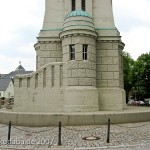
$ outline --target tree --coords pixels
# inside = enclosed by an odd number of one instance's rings
[[[135,63],[133,71],[133,84],[137,91],[138,96],[139,100],[141,97],[150,97],[150,53],[148,54],[147,52],[146,54],[142,54],[142,55],[138,57],[137,61]]]
[[[128,97],[129,93],[133,86],[133,73],[134,65],[134,61],[131,57],[129,53],[125,52],[123,52],[123,65],[124,79],[124,88],[126,92],[127,100],[128,102]]]

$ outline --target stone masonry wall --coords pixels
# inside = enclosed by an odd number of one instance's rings
[[[50,63],[42,67],[38,70],[31,74],[25,75],[17,75],[15,78],[15,86],[14,84],[15,90],[15,105],[14,110],[17,111],[26,111],[30,112],[33,111],[39,112],[37,111],[46,112],[50,111],[52,112],[59,111],[59,112],[63,111],[63,87],[62,89],[63,83],[63,72],[62,67],[63,69],[63,62],[59,63],[55,62],[57,63]]]
[[[61,42],[52,42],[44,41],[46,42],[42,41],[44,42],[38,42],[35,46],[36,53],[37,65],[37,69],[38,69],[43,66],[51,62],[62,62],[62,49]]]
[[[120,59],[121,59],[122,50],[120,49],[119,48],[119,41],[98,41],[97,44],[97,67],[96,65],[97,71],[97,86],[98,88],[111,87],[121,87],[122,89],[123,75],[121,70],[122,66],[122,63]]]
[[[67,85],[70,86],[96,86],[96,51],[95,38],[91,36],[79,35],[75,35],[77,36],[67,36],[62,40],[63,52],[63,62],[66,62],[67,67],[66,67],[68,72],[67,75]],[[69,47],[70,44],[75,44],[75,60],[70,60]],[[88,46],[88,53],[87,60],[83,60],[82,48],[83,44],[87,44]]]

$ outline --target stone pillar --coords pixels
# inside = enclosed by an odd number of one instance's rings
[[[67,73],[65,81],[67,81],[67,85],[64,91],[64,97],[65,105],[64,107],[66,112],[82,112],[97,111],[99,110],[98,103],[98,92],[96,88],[96,51],[95,38],[91,36],[80,35],[79,33],[78,37],[76,34],[72,36],[65,36],[62,41],[63,53],[63,60],[65,69],[67,69]],[[75,45],[75,60],[70,60],[69,47],[70,43]],[[82,53],[83,44],[87,44],[88,46],[88,55],[87,60],[83,60],[83,51]]]
[[[99,90],[99,98],[100,110],[120,110],[124,109],[125,105],[125,92],[123,88],[123,74],[122,61],[121,56],[124,45],[121,41],[105,40],[107,41],[99,41],[97,44],[97,86]]]

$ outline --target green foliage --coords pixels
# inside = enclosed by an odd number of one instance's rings
[[[131,92],[131,89],[134,89],[134,91],[136,94],[137,99],[149,98],[150,96],[150,53],[142,54],[141,57],[140,55],[136,61],[135,61],[131,58],[130,54],[126,52],[123,52],[123,64],[124,70],[123,68],[124,76],[124,88],[126,91],[126,93],[127,97],[130,90]]]
[[[127,97],[129,92],[132,88],[133,86],[133,85],[132,81],[133,83],[133,73],[134,65],[134,61],[131,57],[129,53],[125,52],[123,52],[123,65],[124,79],[124,88],[126,92]]]
[[[5,100],[6,98],[5,97],[1,97],[0,99]]]
[[[133,84],[135,88],[136,89],[139,96],[140,97],[150,97],[150,54],[146,53],[147,54],[142,54],[142,55],[138,57],[137,61],[135,61],[134,69],[133,74]]]

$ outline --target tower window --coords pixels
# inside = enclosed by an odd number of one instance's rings
[[[76,0],[72,0],[72,10],[73,12],[76,8],[75,9],[76,5],[75,2],[76,4]]]
[[[85,11],[86,10],[85,1],[86,0],[81,0],[81,2],[82,10]]]
[[[70,60],[75,60],[75,45],[70,45]]]
[[[83,60],[87,60],[87,51],[88,45],[83,45]]]

